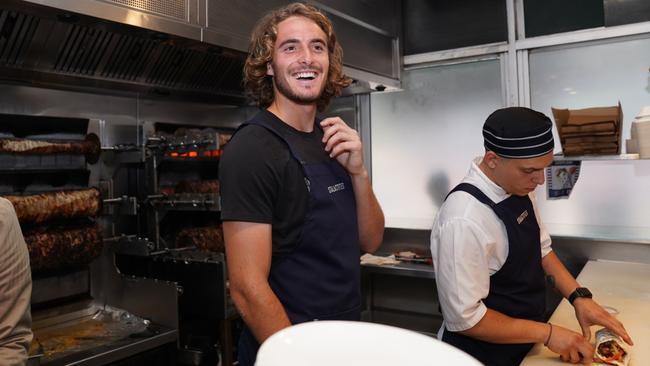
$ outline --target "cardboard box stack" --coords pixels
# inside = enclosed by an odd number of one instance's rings
[[[617,106],[607,107],[599,107],[573,110],[552,108],[555,123],[561,143],[564,156],[596,154],[603,155],[621,154],[621,130],[623,118],[620,102]]]

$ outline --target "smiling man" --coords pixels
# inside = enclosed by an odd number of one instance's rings
[[[259,344],[275,332],[292,324],[316,320],[359,320],[361,306],[359,253],[376,251],[383,238],[384,217],[370,184],[368,173],[363,164],[362,145],[357,133],[337,117],[318,120],[315,114],[327,107],[331,98],[338,95],[351,81],[342,74],[342,53],[329,20],[319,10],[307,5],[294,3],[272,12],[260,20],[253,32],[244,71],[245,84],[251,98],[262,110],[239,128],[224,151],[220,164],[221,195],[223,223],[231,296],[246,325],[239,340],[239,366],[253,365]]]
[[[438,335],[440,339],[465,351],[487,365],[511,366],[518,365],[535,343],[543,343],[551,350],[559,354],[563,361],[575,363],[592,363],[593,348],[589,342],[591,325],[599,324],[609,328],[631,344],[631,340],[622,325],[591,298],[591,293],[585,288],[581,288],[552,250],[550,236],[539,220],[533,190],[544,183],[544,170],[553,160],[554,143],[551,120],[543,114],[524,107],[511,107],[495,111],[487,119],[483,127],[485,154],[473,162],[467,175],[450,193],[436,216],[431,233],[431,248],[440,304],[444,320]],[[545,322],[545,275],[552,276],[558,291],[572,303],[583,334]]]

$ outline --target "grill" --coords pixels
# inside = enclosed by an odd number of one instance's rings
[[[236,315],[228,294],[217,176],[221,148],[230,131],[181,124],[139,121],[133,125],[112,126],[99,120],[38,116],[0,115],[0,138],[14,141],[35,140],[33,149],[40,149],[43,141],[61,144],[74,143],[76,147],[49,153],[0,153],[0,194],[21,197],[83,191],[97,192],[98,211],[81,217],[60,216],[41,223],[23,223],[26,235],[55,244],[33,253],[34,273],[33,312],[38,338],[42,339],[44,328],[51,335],[51,324],[96,324],[89,319],[128,312],[148,321],[154,334],[132,343],[150,348],[177,342],[179,347],[162,359],[169,364],[178,360],[184,365],[215,365],[222,354],[226,365],[232,358],[229,323]],[[121,97],[137,95],[137,100],[189,99],[194,103],[208,100],[213,105],[236,106],[245,104],[241,76],[246,54],[193,40],[16,0],[6,0],[0,7],[0,80],[37,87],[72,89],[77,92],[119,93]],[[187,22],[189,13],[187,0],[97,0]],[[109,350],[90,364],[102,364],[125,358],[136,349],[122,343],[118,356],[112,351],[112,344],[103,348]],[[43,358],[41,364],[85,363],[86,351],[63,355],[56,359]],[[57,262],[50,263],[42,258],[69,242],[76,243],[67,253],[56,253]],[[59,232],[41,232],[42,226],[58,228]],[[96,248],[85,255],[78,255],[79,248]],[[141,360],[132,364],[161,364],[157,361]],[[72,103],[54,110],[76,110]],[[114,146],[103,146],[108,138]],[[69,240],[73,234],[80,240]]]
[[[183,289],[179,301],[179,359],[187,364],[196,365],[216,365],[223,354],[225,364],[231,363],[232,349],[228,330],[230,322],[236,314],[228,293],[223,241],[220,218],[220,207],[218,177],[218,165],[222,147],[233,131],[168,123],[143,122],[144,153],[139,153],[144,174],[144,192],[140,192],[139,216],[141,229],[137,237],[125,237],[118,245],[115,263],[121,273],[135,276],[175,282]]]
[[[100,180],[103,162],[99,160],[101,144],[96,134],[100,129],[100,121],[87,119],[0,114],[0,195],[13,203],[29,251],[33,282],[32,311],[34,334],[33,353],[43,366],[83,362],[100,348],[105,354],[92,362],[98,362],[125,357],[140,350],[131,346],[131,334],[140,334],[143,342],[151,348],[176,341],[177,330],[137,316],[129,311],[111,305],[111,298],[96,295],[110,292],[109,287],[119,287],[121,281],[115,267],[97,270],[106,263],[112,263],[109,246],[114,217],[107,214],[113,211],[129,211],[121,208],[131,200],[112,196],[109,182]],[[113,281],[103,288],[101,278],[114,277]],[[176,317],[175,285],[171,299]],[[148,312],[140,316],[158,318]],[[129,289],[121,288],[118,292],[123,293]]]

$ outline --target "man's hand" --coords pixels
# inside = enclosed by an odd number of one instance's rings
[[[559,354],[562,361],[576,363],[590,364],[593,358],[594,349],[588,341],[578,333],[572,331],[557,325],[552,325],[552,330],[548,342],[547,347],[552,351]]]
[[[615,318],[602,307],[590,298],[582,298],[576,298],[573,303],[577,319],[582,329],[583,335],[589,341],[591,337],[590,325],[601,325],[609,329],[630,345],[634,345],[622,323]]]
[[[351,175],[355,175],[362,174],[365,170],[363,163],[363,153],[361,141],[357,131],[351,128],[339,117],[331,117],[323,120],[320,124],[324,131],[324,134],[322,142],[326,144],[325,149],[329,154],[331,158],[335,158],[347,171]]]

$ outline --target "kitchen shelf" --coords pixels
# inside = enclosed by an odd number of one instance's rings
[[[424,264],[408,263],[403,262],[393,265],[385,265],[363,264],[361,265],[363,273],[372,273],[392,275],[435,279],[435,274],[433,266]]]
[[[554,161],[572,161],[576,160],[585,161],[599,161],[622,160],[639,160],[640,158],[638,153],[633,153],[629,154],[609,155],[585,155],[565,156],[562,154],[554,154]]]

